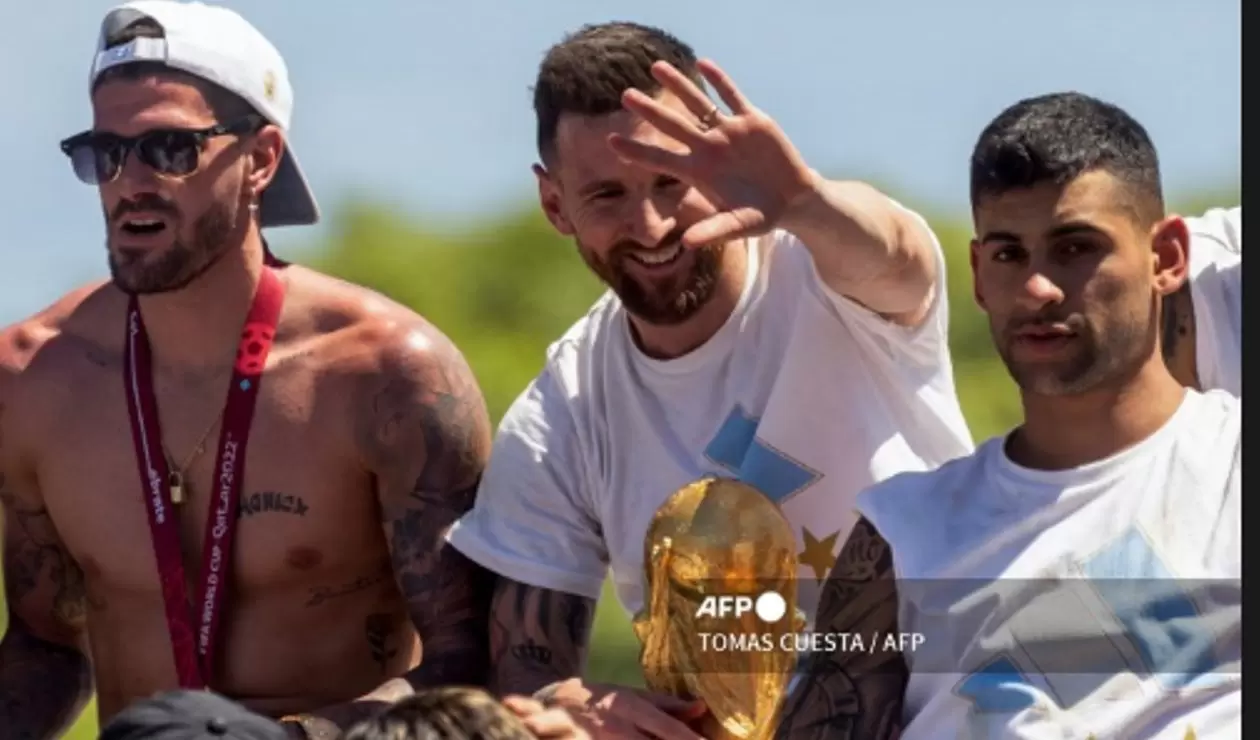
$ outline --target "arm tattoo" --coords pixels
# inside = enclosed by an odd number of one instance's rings
[[[82,651],[72,646],[74,637],[83,624],[85,612],[85,592],[82,572],[66,552],[45,508],[20,504],[17,495],[8,489],[5,473],[0,470],[0,498],[4,506],[4,576],[9,625],[0,643],[0,725],[6,738],[38,740],[59,736],[75,719],[91,695],[90,663]],[[26,623],[29,618],[66,637],[66,646],[38,638]]]
[[[79,650],[47,642],[32,635],[21,620],[11,616],[8,629],[0,643],[0,727],[4,728],[4,737],[16,740],[40,740],[59,736],[73,723],[89,699],[92,689],[90,669],[87,658]]]
[[[372,401],[372,440],[382,512],[396,579],[422,642],[422,664],[406,677],[416,687],[458,683],[485,686],[488,670],[487,623],[493,576],[446,543],[445,534],[449,527],[472,507],[490,446],[490,426],[484,400],[469,367],[451,346],[420,360],[404,357]]]
[[[19,604],[29,596],[38,592],[42,585],[52,585],[51,614],[59,623],[79,629],[84,625],[86,613],[86,594],[83,573],[62,545],[47,510],[41,506],[35,509],[24,508],[16,502],[16,497],[5,494],[0,488],[0,498],[4,499],[6,516],[11,522],[7,528],[5,554],[5,577],[7,597],[10,604]],[[0,473],[0,485],[4,484],[4,476]]]
[[[908,672],[900,653],[876,649],[872,651],[840,651],[831,654],[816,653],[811,656],[786,706],[776,736],[780,740],[885,740],[900,735],[903,696]],[[891,550],[869,522],[863,519],[858,522],[836,562],[822,595],[816,630],[883,635],[897,634],[897,601]]]
[[[438,519],[442,516],[422,506],[410,508],[392,522],[393,557],[396,577],[422,641],[422,663],[407,677],[416,688],[454,684],[485,685],[488,671],[487,620],[493,576],[443,541],[444,526],[435,526],[431,519]]]
[[[530,586],[508,579],[501,579],[495,589],[491,609],[491,662],[494,669],[493,685],[497,693],[531,695],[553,682],[582,675],[586,658],[596,604],[595,600],[572,594]]]
[[[86,592],[83,572],[64,547],[47,509],[41,504],[28,504],[21,501],[15,491],[9,489],[5,472],[0,469],[0,503],[3,507],[5,525],[4,542],[4,570],[7,598],[11,608],[21,605],[29,598],[47,605],[48,615],[57,623],[73,629],[82,629],[86,613]]]
[[[431,346],[416,352],[410,338],[401,344],[409,349],[388,351],[377,377],[385,383],[373,388],[358,433],[358,442],[375,479],[383,528],[390,552],[393,575],[421,642],[422,663],[404,676],[388,679],[368,696],[302,715],[300,722],[311,737],[340,737],[342,731],[422,688],[452,684],[485,685],[488,672],[487,620],[494,577],[446,543],[445,534],[452,523],[471,509],[490,446],[489,417],[470,367],[441,335],[427,337]],[[374,615],[364,621],[368,652],[385,670],[397,654],[391,640],[392,623],[387,615]]]

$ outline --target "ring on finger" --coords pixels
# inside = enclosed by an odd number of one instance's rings
[[[699,123],[702,130],[708,130],[713,128],[717,124],[720,113],[720,109],[715,105],[706,113],[699,118]]]

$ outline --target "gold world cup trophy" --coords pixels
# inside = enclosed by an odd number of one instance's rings
[[[642,645],[640,664],[649,690],[685,698],[703,700],[709,711],[699,732],[711,740],[761,740],[772,737],[796,662],[791,640],[806,624],[796,604],[796,541],[790,526],[775,504],[753,487],[732,479],[706,478],[680,488],[656,512],[645,539],[646,598],[644,608],[634,619],[634,629]],[[781,607],[778,620],[765,609],[749,608],[767,591],[779,595],[767,599]]]

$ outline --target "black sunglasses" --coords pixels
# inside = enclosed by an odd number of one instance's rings
[[[200,155],[207,140],[219,136],[251,133],[261,127],[263,121],[260,116],[251,115],[233,122],[195,130],[177,129],[150,130],[136,137],[126,137],[103,132],[86,131],[66,139],[59,144],[62,150],[70,159],[76,176],[85,184],[96,185],[111,182],[119,175],[129,153],[134,151],[140,161],[163,176],[182,177],[195,173],[199,166]]]

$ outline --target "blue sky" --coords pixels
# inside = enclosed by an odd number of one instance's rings
[[[1160,148],[1166,187],[1173,194],[1239,181],[1241,143],[1240,0],[1060,0],[1056,3],[1006,0],[867,0],[690,1],[512,0],[355,0],[239,0],[223,3],[242,12],[267,34],[286,57],[296,90],[293,141],[329,220],[315,228],[279,230],[271,237],[278,249],[319,240],[335,217],[337,203],[348,195],[375,197],[423,220],[458,226],[489,210],[531,202],[534,129],[528,89],[545,48],[584,22],[632,20],[666,27],[721,64],[758,106],[775,116],[814,166],[833,175],[877,178],[915,202],[965,213],[968,154],[979,131],[999,110],[1020,98],[1070,88],[1117,102],[1146,125]],[[32,312],[75,284],[105,274],[103,231],[95,191],[76,182],[56,144],[59,139],[88,125],[87,71],[100,18],[113,1],[57,0],[47,3],[18,3],[6,12],[7,41],[0,48],[0,131],[5,167],[0,192],[0,325]]]

